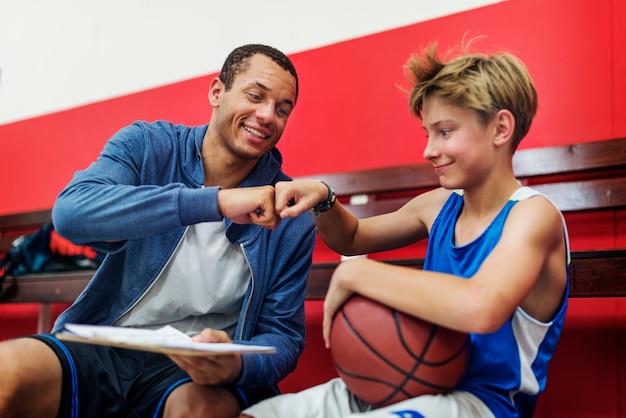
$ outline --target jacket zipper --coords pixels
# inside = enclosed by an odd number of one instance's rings
[[[254,294],[255,282],[254,273],[246,253],[243,243],[240,246],[242,253],[247,264],[251,275],[250,289],[250,293],[247,301],[245,306],[242,310],[241,317],[241,323],[239,327],[239,332],[238,339],[243,341],[243,333],[248,311]]]

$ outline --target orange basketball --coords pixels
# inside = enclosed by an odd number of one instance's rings
[[[344,305],[334,318],[330,335],[330,350],[337,371],[348,387],[358,398],[377,407],[388,405],[410,398],[425,394],[437,394],[451,392],[464,376],[471,348],[469,335],[441,327],[402,313],[359,295],[354,295]]]

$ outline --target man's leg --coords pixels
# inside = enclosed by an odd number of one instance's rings
[[[201,386],[190,382],[177,387],[169,396],[165,404],[163,418],[203,417],[204,418],[232,418],[238,416],[240,411],[240,405],[238,400],[235,395],[225,388]]]
[[[58,412],[61,394],[62,375],[61,364],[55,353],[45,344],[29,337],[0,342],[0,416],[4,418],[18,417],[23,418],[56,418]]]

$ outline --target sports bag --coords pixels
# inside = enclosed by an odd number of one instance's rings
[[[8,275],[16,276],[34,273],[44,273],[66,271],[97,269],[104,258],[104,254],[88,246],[77,245],[62,237],[57,233],[51,223],[47,223],[30,235],[22,235],[14,240],[11,247],[0,260],[0,296],[2,292],[2,285]]]

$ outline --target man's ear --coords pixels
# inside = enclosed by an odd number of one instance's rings
[[[208,94],[209,103],[210,103],[212,107],[218,107],[221,101],[222,95],[224,91],[224,86],[223,82],[218,78],[220,77],[215,77],[211,82]]]
[[[515,118],[511,112],[506,109],[501,109],[497,114],[495,119],[496,125],[496,134],[493,142],[497,145],[501,145],[511,141],[514,132],[515,126]]]

